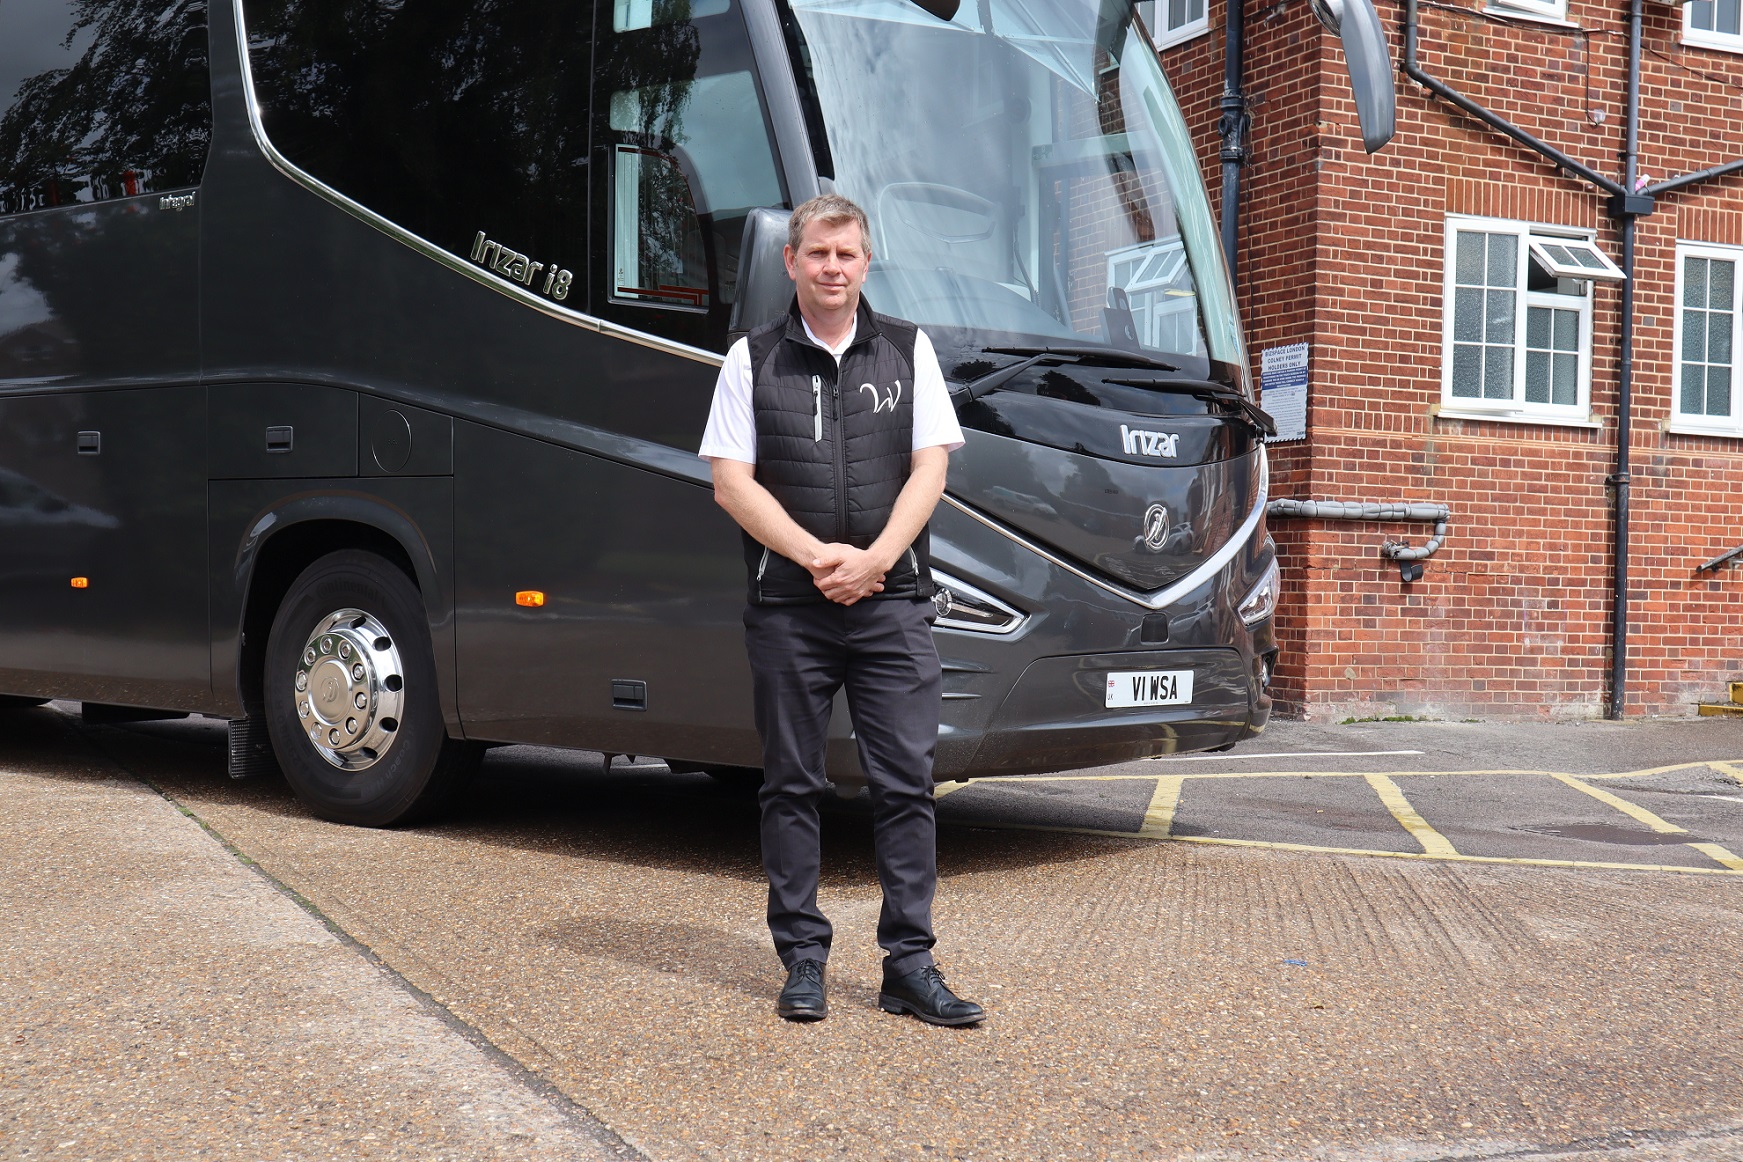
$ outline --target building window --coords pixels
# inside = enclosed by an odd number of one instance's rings
[[[1619,281],[1622,274],[1586,234],[1510,221],[1482,219],[1448,219],[1443,346],[1443,406],[1450,409],[1585,420],[1588,411],[1592,288],[1593,281]]]
[[[1678,247],[1677,320],[1674,359],[1677,370],[1673,427],[1743,435],[1743,420],[1734,391],[1736,355],[1734,342],[1743,319],[1743,283],[1738,267],[1743,261],[1743,248],[1684,244]]]
[[[1693,0],[1686,4],[1684,38],[1685,43],[1743,52],[1743,0]]]
[[[1495,15],[1565,22],[1567,18],[1566,0],[1488,0],[1484,10]]]
[[[1155,45],[1159,49],[1191,39],[1208,31],[1207,0],[1140,0],[1138,8],[1146,26],[1150,29]]]

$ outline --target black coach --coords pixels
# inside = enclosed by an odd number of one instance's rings
[[[820,800],[826,791],[825,748],[832,701],[844,685],[872,800],[875,847],[883,900],[877,938],[886,953],[879,1007],[945,1026],[976,1023],[984,1011],[949,992],[934,962],[931,909],[936,883],[933,769],[942,679],[930,628],[933,592],[925,527],[944,487],[948,452],[963,442],[932,345],[916,325],[871,312],[860,293],[871,260],[869,229],[863,210],[843,197],[828,194],[799,205],[791,217],[785,259],[796,293],[787,317],[758,328],[732,347],[722,368],[700,454],[711,460],[716,499],[744,530],[749,581],[746,637],[764,757],[761,844],[769,885],[768,924],[788,975],[776,1011],[789,1020],[817,1020],[827,1016],[825,971],[833,930],[818,906]]]

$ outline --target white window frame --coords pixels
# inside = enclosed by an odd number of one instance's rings
[[[1739,354],[1743,341],[1743,247],[1707,243],[1679,241],[1676,248],[1675,303],[1671,394],[1672,408],[1668,430],[1705,435],[1743,436],[1743,382],[1739,381],[1740,362]],[[1681,409],[1682,401],[1684,294],[1686,258],[1718,259],[1734,263],[1731,312],[1732,318],[1732,354],[1731,409],[1729,416],[1684,413]]]
[[[1202,0],[1205,12],[1199,18],[1187,21],[1175,28],[1164,27],[1169,0],[1140,0],[1139,7],[1153,39],[1154,47],[1159,50],[1180,44],[1209,32],[1210,0]],[[1227,2],[1239,2],[1239,0],[1227,0]]]
[[[1498,16],[1539,21],[1558,24],[1568,24],[1566,0],[1487,0],[1483,11]]]
[[[1515,220],[1449,215],[1445,224],[1443,259],[1442,395],[1437,414],[1454,418],[1461,416],[1590,426],[1590,397],[1594,284],[1590,283],[1582,297],[1528,290],[1529,239],[1572,239],[1595,242],[1595,232],[1579,228]],[[1457,269],[1457,235],[1462,232],[1512,236],[1516,243],[1512,398],[1488,399],[1453,395]],[[1530,307],[1572,310],[1577,302],[1580,328],[1575,403],[1569,405],[1526,401],[1525,392],[1527,365],[1527,330]]]
[[[1682,44],[1739,53],[1743,53],[1743,25],[1738,34],[1733,34],[1697,28],[1693,25],[1694,7],[1692,3],[1684,3]]]

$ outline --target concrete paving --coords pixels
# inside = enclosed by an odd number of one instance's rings
[[[953,982],[993,1012],[978,1030],[936,1030],[877,1012],[876,887],[863,804],[836,804],[826,831],[825,906],[837,923],[830,1021],[790,1027],[770,1012],[780,975],[762,927],[754,803],[747,795],[649,763],[603,773],[597,757],[514,747],[497,752],[450,822],[413,831],[361,831],[312,821],[276,780],[228,781],[220,725],[201,721],[76,730],[42,709],[7,718],[0,754],[8,874],[35,865],[109,867],[120,830],[178,828],[250,884],[263,883],[218,844],[220,836],[392,968],[387,976],[356,949],[332,940],[330,953],[434,1025],[430,1046],[405,1045],[402,1074],[451,1076],[424,1057],[447,1045],[498,1071],[493,1110],[522,1099],[597,1152],[634,1149],[651,1158],[1094,1158],[1391,1162],[1743,1159],[1743,1010],[1733,995],[1743,908],[1736,871],[1694,845],[1743,850],[1731,763],[1743,770],[1743,724],[1719,722],[1565,726],[1397,723],[1278,727],[1227,755],[1127,764],[1057,780],[967,786],[941,802],[940,959]],[[78,1069],[121,1122],[146,1126],[253,1076],[260,1119],[355,1094],[341,1049],[295,1064],[281,1053],[286,1002],[335,990],[279,942],[238,962],[283,984],[246,993],[170,986],[191,972],[173,944],[134,935],[165,929],[148,902],[197,862],[192,854],[145,866],[62,902],[40,882],[22,894],[40,916],[5,949],[0,997],[49,996],[69,974],[95,999],[120,988],[134,1009],[100,1010],[65,1034],[32,1016],[45,1071],[8,1074],[0,1104],[0,1157],[23,1156],[14,1125],[38,1127],[93,1119],[55,1080]],[[195,1091],[133,1084],[134,1059],[78,1049],[159,1010],[232,1022],[226,1045],[268,1044],[256,1069],[218,1053]],[[419,1082],[398,1092],[427,1112],[400,1143],[388,1118],[370,1120],[385,1153],[488,1123]],[[344,1157],[189,1118],[177,1128],[210,1157]],[[241,908],[267,929],[316,922],[269,888],[234,901],[195,891],[184,925]],[[1558,773],[1683,832],[1669,831],[1551,774],[1431,775],[1502,770]],[[93,817],[76,799],[93,779],[118,799]],[[540,1157],[541,1138],[458,1156]],[[113,920],[68,943],[94,898]],[[130,778],[147,781],[211,829],[205,835]],[[505,1066],[462,1035],[468,1030],[519,1064]],[[419,1004],[420,991],[452,1016],[444,1025]],[[119,963],[160,983],[134,990]],[[62,941],[35,959],[19,946]]]

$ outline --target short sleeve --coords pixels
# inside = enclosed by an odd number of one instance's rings
[[[751,372],[748,339],[741,338],[730,348],[719,374],[709,416],[699,451],[701,457],[707,459],[727,459],[756,464],[756,433],[753,413]]]
[[[963,446],[964,440],[934,348],[925,332],[917,329],[914,353],[915,371],[912,450],[941,445],[952,452]]]

